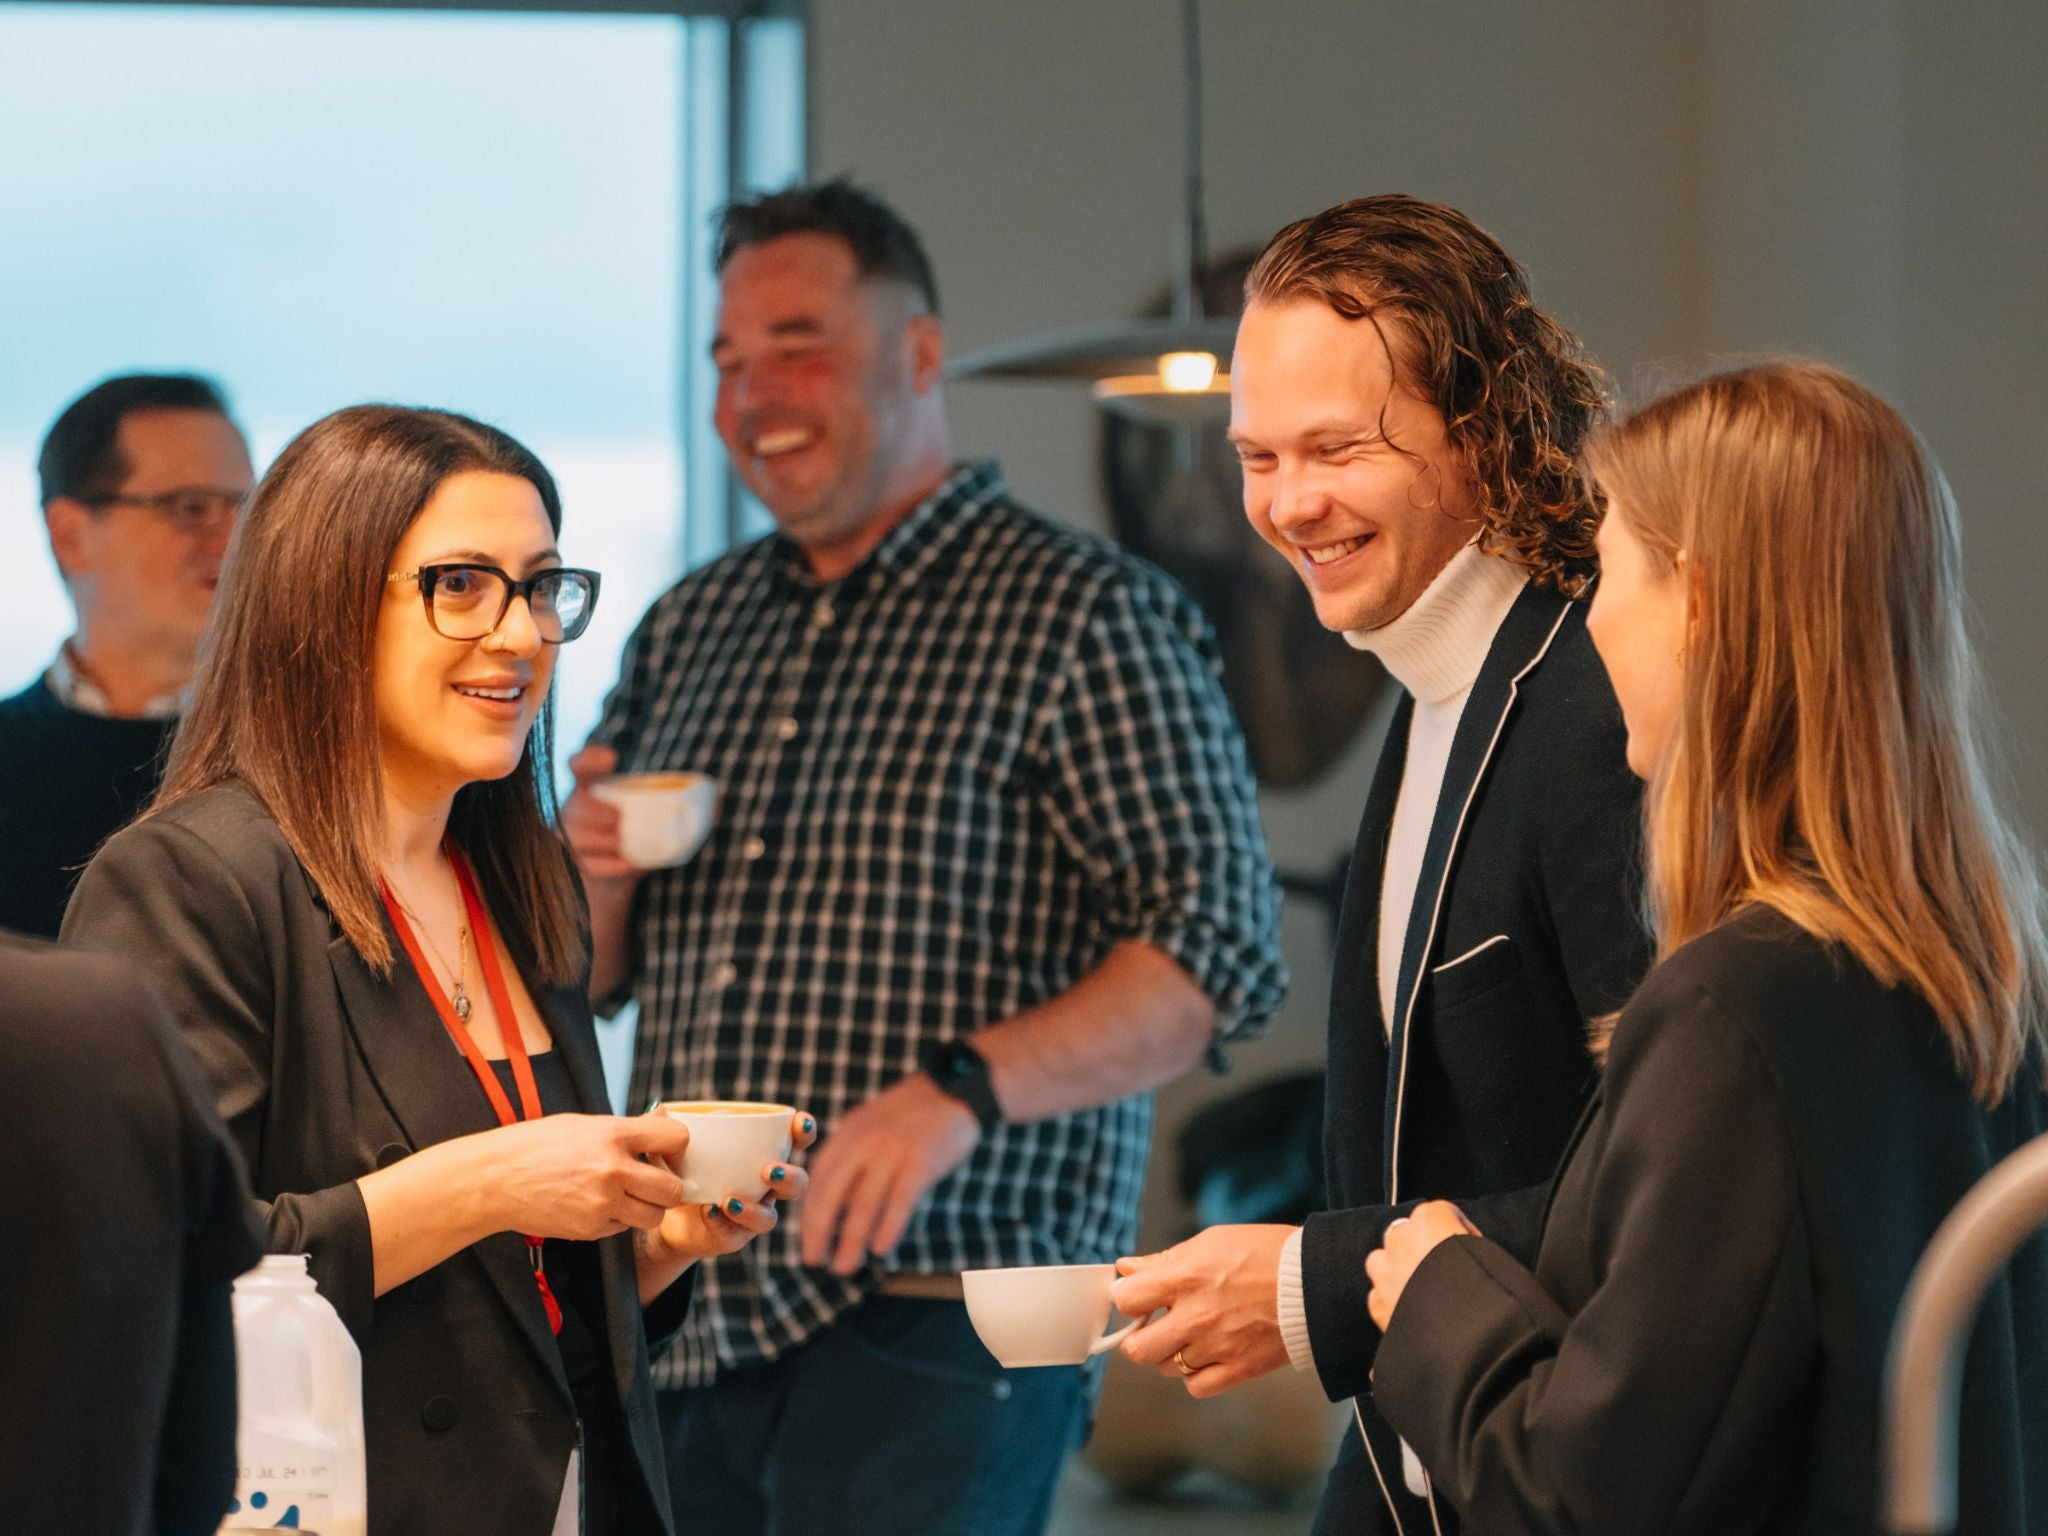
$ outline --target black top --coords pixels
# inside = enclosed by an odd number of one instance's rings
[[[1636,906],[1641,786],[1626,767],[1626,728],[1585,626],[1586,605],[1530,585],[1502,621],[1458,721],[1429,832],[1402,951],[1390,1043],[1380,1000],[1377,939],[1386,852],[1404,767],[1412,699],[1399,705],[1365,809],[1339,920],[1330,1008],[1324,1147],[1332,1210],[1308,1218],[1301,1243],[1303,1298],[1315,1368],[1330,1398],[1361,1397],[1359,1419],[1376,1471],[1340,1472],[1325,1495],[1318,1528],[1326,1536],[1397,1530],[1387,1499],[1399,1504],[1399,1529],[1431,1531],[1449,1522],[1403,1492],[1398,1444],[1364,1397],[1380,1337],[1368,1314],[1364,1263],[1391,1219],[1422,1198],[1456,1198],[1513,1251],[1532,1255],[1545,1185],[1596,1079],[1585,1043],[1590,1020],[1619,1008],[1649,965],[1649,943]]]
[[[0,928],[52,938],[58,935],[66,901],[80,871],[101,843],[133,817],[157,787],[175,721],[163,719],[112,719],[68,708],[41,678],[15,696],[0,701]]]
[[[1473,1530],[1603,1536],[1869,1533],[1876,1529],[1882,1370],[1890,1331],[1910,1273],[1941,1220],[1991,1166],[2048,1127],[2038,1061],[1993,1110],[1972,1101],[1931,1011],[1916,993],[1882,987],[1861,965],[1765,908],[1751,908],[1661,964],[1621,1015],[1598,1101],[1559,1180],[1532,1270],[1484,1239],[1454,1238],[1431,1253],[1411,1278],[1377,1358],[1374,1395]],[[1969,1347],[1961,1383],[1959,1531],[1975,1536],[2039,1536],[2048,1530],[2048,1239],[2035,1238],[1989,1292]]]
[[[543,1244],[543,1267],[564,1319],[556,1341],[577,1412],[582,1438],[583,1536],[615,1536],[619,1519],[616,1479],[630,1475],[630,1449],[620,1421],[604,1339],[604,1291],[597,1243],[556,1239]],[[549,1050],[529,1057],[543,1115],[580,1112],[583,1107],[559,1052]],[[490,1062],[509,1103],[520,1104],[515,1073],[508,1058]]]
[[[498,1232],[381,1296],[374,1295],[372,1246],[358,1179],[423,1147],[496,1126],[496,1117],[389,929],[398,963],[387,978],[371,970],[343,937],[265,806],[243,787],[230,785],[189,798],[118,833],[88,866],[66,916],[65,939],[129,955],[155,983],[211,1081],[216,1103],[247,1164],[274,1251],[308,1253],[313,1278],[362,1348],[370,1528],[458,1536],[546,1536],[577,1434],[577,1403],[518,1233]],[[669,1529],[668,1496],[646,1351],[680,1325],[694,1270],[643,1311],[628,1236],[598,1242],[602,1326],[627,1449],[617,1489],[621,1531],[646,1536]],[[539,985],[515,943],[507,959],[520,966],[583,1112],[609,1111],[590,1010],[583,984]]]
[[[161,1004],[125,964],[0,935],[0,1228],[8,1252],[0,1292],[0,1527],[21,1532],[93,1531],[113,1536],[211,1536],[228,1507],[235,1485],[235,1361],[230,1308],[231,1280],[261,1257],[262,1235],[239,1162],[204,1081]]]

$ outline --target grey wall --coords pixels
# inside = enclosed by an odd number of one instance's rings
[[[1578,330],[1627,396],[1756,353],[1799,351],[1843,364],[1899,403],[1945,463],[1965,511],[1971,588],[1987,672],[2033,829],[2048,833],[2048,692],[2035,675],[2048,660],[2048,548],[2039,516],[2048,487],[2048,91],[2048,6],[2012,0],[1739,0],[1581,5],[1205,0],[1211,243],[1258,244],[1285,221],[1363,191],[1402,190],[1457,204],[1499,235],[1531,271],[1539,299]],[[1134,311],[1166,278],[1175,227],[1179,160],[1178,5],[1160,0],[813,0],[813,166],[857,173],[900,204],[930,239],[956,350]],[[959,383],[951,399],[961,448],[999,453],[1026,500],[1086,525],[1101,521],[1091,406],[1078,388]],[[1268,824],[1282,859],[1313,866],[1350,838],[1369,762],[1369,743],[1318,794],[1267,797]],[[1327,954],[1318,923],[1294,916],[1289,931],[1300,983],[1282,1026],[1245,1064],[1258,1071],[1317,1052]]]

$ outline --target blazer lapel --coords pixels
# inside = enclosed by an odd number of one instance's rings
[[[1492,762],[1522,680],[1541,660],[1570,610],[1570,599],[1532,584],[1523,590],[1503,620],[1459,718],[1438,797],[1405,934],[1395,996],[1385,1154],[1389,1203],[1401,1200],[1399,1156],[1409,1048],[1416,1023],[1417,1003],[1441,922],[1443,906],[1470,811]]]
[[[385,1104],[415,1150],[490,1128],[495,1122],[482,1089],[451,1040],[433,1004],[387,923],[394,953],[400,957],[388,982],[370,970],[346,938],[338,935],[329,944],[328,957],[356,1045]],[[539,1295],[526,1243],[517,1233],[497,1233],[475,1244],[468,1252],[481,1265],[520,1330],[568,1401],[570,1388]]]

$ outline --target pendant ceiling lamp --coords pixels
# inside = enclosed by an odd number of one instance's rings
[[[1193,427],[1221,421],[1228,415],[1228,366],[1236,329],[1236,319],[1204,316],[1199,285],[1207,260],[1203,204],[1201,126],[1201,71],[1198,0],[1182,0],[1185,128],[1185,208],[1170,316],[1075,328],[987,347],[957,360],[947,371],[953,378],[1023,378],[1090,381],[1096,399],[1108,410],[1152,425]]]

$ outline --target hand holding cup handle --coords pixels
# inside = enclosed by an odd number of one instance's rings
[[[1102,1354],[1120,1343],[1148,1319],[1138,1318],[1128,1322],[1121,1327],[1099,1338],[1090,1346],[1089,1353],[1091,1357]]]

